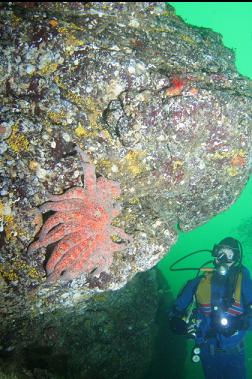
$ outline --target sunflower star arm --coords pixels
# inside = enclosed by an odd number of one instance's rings
[[[65,233],[65,229],[64,225],[60,224],[61,225],[57,225],[53,230],[43,237],[43,239],[38,239],[40,240],[35,241],[31,244],[29,246],[27,251],[28,255],[32,253],[42,247],[47,247],[47,246],[60,240],[64,237]]]
[[[121,212],[122,208],[120,204],[115,204],[112,209],[111,212],[113,218],[117,217]]]
[[[112,252],[116,252],[121,251],[127,248],[128,246],[128,244],[126,243],[114,243],[112,242],[111,246],[111,250]]]
[[[113,227],[112,229],[112,233],[115,235],[119,236],[122,239],[129,242],[132,242],[133,238],[133,237],[128,234],[122,229],[117,227]]]

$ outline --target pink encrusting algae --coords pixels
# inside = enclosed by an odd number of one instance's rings
[[[120,183],[101,177],[96,180],[95,168],[94,164],[88,162],[88,158],[85,152],[77,147],[76,149],[81,156],[84,175],[84,188],[80,187],[75,187],[71,188],[61,195],[51,195],[48,201],[40,207],[40,212],[56,211],[46,220],[39,233],[38,240],[34,241],[28,248],[28,253],[57,242],[49,259],[46,265],[46,270],[48,277],[47,281],[68,280],[78,278],[81,274],[93,272],[97,275],[105,270],[107,272],[113,261],[113,253],[126,248],[129,241],[131,241],[131,237],[121,229],[111,225],[114,218],[120,214],[120,207],[115,198],[121,194]],[[111,238],[114,234],[125,242],[121,243],[114,243]]]

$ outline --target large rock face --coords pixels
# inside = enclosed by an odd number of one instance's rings
[[[177,240],[177,229],[190,230],[203,223],[231,205],[240,193],[248,178],[250,170],[251,128],[251,82],[237,73],[234,63],[234,53],[222,45],[221,36],[207,29],[188,26],[164,3],[126,2],[53,3],[1,3],[1,109],[1,191],[2,247],[0,264],[1,284],[1,308],[9,321],[19,311],[45,312],[55,308],[76,305],[82,298],[100,290],[120,288],[138,272],[149,269],[159,261]],[[38,207],[49,200],[51,194],[63,194],[68,190],[69,197],[44,207],[45,215],[43,219]],[[77,208],[68,208],[77,192],[83,194]],[[28,255],[27,248],[34,240],[38,242]],[[83,155],[75,154],[74,145],[81,149]],[[48,221],[42,232],[38,233],[46,217]],[[75,246],[77,237],[82,238],[82,245]],[[44,265],[52,251],[52,257],[45,270]],[[60,249],[53,245],[57,241],[61,242]],[[117,188],[116,199],[112,190]],[[47,280],[48,272],[53,280]]]
[[[85,305],[85,312],[78,307],[67,310],[60,310],[46,315],[42,314],[30,320],[21,319],[15,325],[11,323],[1,336],[0,355],[0,379],[26,379],[31,378],[50,379],[122,379],[185,378],[184,369],[186,350],[186,340],[174,335],[168,327],[167,312],[172,300],[172,296],[167,283],[157,269],[153,268],[149,271],[137,274],[129,283],[119,290],[95,294]]]
[[[109,291],[94,295],[86,304],[85,313],[75,308],[69,311],[59,310],[52,314],[42,315],[31,320],[21,320],[15,325],[10,323],[8,328],[1,336],[0,361],[0,378],[7,378],[6,373],[17,373],[17,379],[35,378],[62,379],[107,379],[111,378],[134,379],[143,378],[154,358],[159,328],[157,321],[158,309],[161,302],[162,292],[168,288],[157,283],[155,268],[149,272],[137,274],[132,281],[118,291]],[[180,353],[185,353],[185,344],[173,340],[172,351],[167,350],[166,344],[162,344],[163,353],[167,354],[171,363],[175,358],[174,351],[180,347]],[[181,371],[183,363],[176,369]],[[167,327],[161,330],[166,334]],[[167,355],[164,363],[167,365]]]

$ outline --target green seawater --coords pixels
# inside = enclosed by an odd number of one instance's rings
[[[196,275],[196,271],[190,271],[170,272],[169,267],[174,261],[190,252],[202,249],[212,249],[213,245],[225,237],[230,236],[238,239],[242,243],[243,249],[243,264],[249,268],[252,275],[252,179],[251,177],[246,186],[238,199],[229,209],[215,217],[205,224],[195,230],[186,233],[180,232],[178,241],[165,258],[159,263],[158,268],[166,279],[174,297],[185,283]],[[182,17],[187,23],[201,27],[205,27],[210,28],[222,35],[224,45],[234,50],[236,54],[236,62],[237,70],[243,75],[252,79],[252,3],[240,2],[169,2],[176,10],[176,14]],[[190,358],[192,342],[188,340],[187,345],[187,356],[185,364],[184,379],[203,379],[204,377],[200,364],[194,364],[190,362]],[[211,254],[206,252],[192,257],[187,260],[182,262],[183,267],[198,267],[206,261],[211,258]],[[252,333],[248,333],[246,341],[246,357],[247,363],[248,379],[252,379]],[[176,360],[172,364],[177,365]]]
[[[237,201],[227,210],[200,227],[190,232],[180,232],[178,242],[158,265],[159,283],[165,282],[170,291],[164,297],[164,302],[160,305],[156,321],[159,325],[156,358],[145,377],[140,379],[204,379],[201,364],[193,364],[190,359],[193,341],[187,340],[182,336],[171,335],[167,321],[167,309],[185,283],[196,275],[196,271],[190,271],[170,272],[169,268],[176,260],[194,251],[202,249],[210,249],[224,237],[231,236],[238,239],[242,244],[244,253],[243,264],[248,267],[252,276],[252,179],[251,177]],[[252,79],[252,2],[169,2],[175,9],[177,14],[183,18],[187,23],[201,27],[211,28],[222,35],[224,45],[236,51],[236,65],[239,73]],[[33,355],[28,351],[29,363],[33,367],[42,367],[47,364],[45,368],[50,371],[50,367],[57,367],[57,372],[63,372],[68,363],[67,359],[58,354],[59,363],[51,351],[47,354],[46,346],[31,346]],[[82,329],[83,335],[78,329],[71,334],[71,330],[66,331],[73,346],[80,351],[80,356],[85,349],[81,346],[89,343],[88,339],[89,335],[85,336],[85,328]],[[189,258],[181,263],[181,267],[198,267],[203,263],[211,258],[210,254],[206,252]],[[252,332],[246,338],[246,360],[248,375],[248,379],[252,379]],[[22,379],[19,374],[2,375],[0,366],[0,379]],[[94,333],[104,338],[105,331],[95,326]],[[82,360],[77,356],[70,363],[78,366]],[[101,315],[100,325],[103,325],[102,321],[106,316],[105,310]],[[47,379],[42,373],[38,373],[36,378]],[[119,352],[117,359],[127,360],[127,356],[121,356]],[[110,366],[118,367],[117,362],[109,362]],[[126,342],[128,337],[122,338],[122,344]],[[55,374],[55,379],[64,377]],[[107,322],[107,328],[114,324]],[[74,337],[75,333],[83,339]],[[103,344],[98,338],[98,344]],[[99,379],[93,375],[92,379]],[[72,346],[68,346],[70,352]],[[97,347],[97,353],[101,352]],[[102,301],[100,307],[104,306]],[[101,367],[103,362],[101,356]],[[37,365],[38,360],[41,366]],[[103,363],[106,369],[106,362]],[[90,367],[94,363],[90,362]]]

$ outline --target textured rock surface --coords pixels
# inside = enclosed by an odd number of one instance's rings
[[[185,345],[174,341],[168,351],[168,343],[157,341],[158,333],[167,334],[167,320],[161,331],[158,321],[158,314],[164,292],[168,288],[157,282],[155,269],[148,272],[139,274],[123,288],[117,291],[104,292],[96,295],[87,303],[84,313],[74,309],[67,313],[58,312],[45,316],[41,316],[27,323],[23,320],[16,328],[11,328],[2,337],[2,344],[0,352],[0,377],[2,372],[18,372],[17,379],[29,378],[66,379],[107,379],[111,378],[136,379],[145,378],[154,359],[158,344],[161,351],[164,357],[164,371],[168,367],[170,372],[177,378],[184,377],[178,375],[182,369],[183,363],[169,367],[169,363],[175,358],[175,352],[180,346],[180,356],[185,350]],[[162,313],[166,318],[166,313],[162,309]],[[169,294],[165,293],[167,299]]]
[[[25,3],[0,3],[1,21],[0,72],[1,120],[0,135],[1,169],[1,194],[0,213],[2,221],[0,271],[2,325],[13,320],[20,311],[34,314],[79,304],[99,290],[120,288],[138,272],[149,269],[158,262],[177,240],[177,229],[190,230],[203,223],[232,204],[240,193],[250,175],[251,125],[251,82],[236,72],[233,52],[222,45],[221,36],[207,29],[188,26],[164,3],[91,3]],[[119,200],[122,210],[112,224],[132,236],[132,242],[126,249],[114,253],[113,262],[108,272],[101,272],[99,276],[88,274],[66,284],[53,287],[46,282],[44,265],[51,253],[50,249],[42,248],[30,256],[26,255],[28,246],[34,240],[44,221],[38,207],[49,199],[51,194],[60,194],[75,186],[83,186],[81,163],[78,156],[73,154],[74,145],[81,146],[95,167],[97,175],[120,183],[121,195]]]

